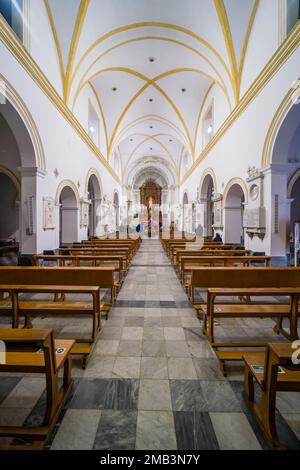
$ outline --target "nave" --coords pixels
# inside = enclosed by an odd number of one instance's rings
[[[104,326],[85,371],[79,358],[73,356],[72,363],[73,389],[46,446],[47,449],[60,450],[76,449],[117,450],[141,449],[146,450],[265,449],[269,448],[255,419],[247,407],[242,396],[244,366],[240,363],[227,364],[227,378],[221,373],[216,356],[202,332],[201,325],[175,272],[159,240],[143,240],[133,259],[120,292],[107,320],[103,320]],[[45,379],[37,375],[1,374],[0,382],[0,425],[39,425],[42,419],[45,402]],[[300,449],[299,433],[300,401],[299,393],[277,393],[277,429],[281,442],[289,449]],[[278,336],[272,333],[273,319],[222,319],[220,326],[215,326],[215,334],[219,337],[263,337],[268,341],[278,341]],[[87,318],[54,318],[33,319],[34,328],[53,328],[55,337],[72,338],[80,331],[83,335],[87,330]]]

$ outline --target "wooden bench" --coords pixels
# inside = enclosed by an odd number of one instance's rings
[[[0,340],[4,342],[6,346],[5,363],[0,363],[0,372],[16,374],[14,373],[44,374],[46,379],[46,392],[47,396],[45,412],[43,422],[38,426],[0,426],[0,437],[28,439],[30,445],[24,444],[18,444],[14,445],[14,440],[9,444],[0,446],[0,450],[27,450],[42,449],[46,443],[48,438],[56,423],[72,387],[73,383],[71,376],[71,351],[74,344],[74,340],[54,340],[52,331],[39,329],[26,330],[8,329],[0,329]],[[60,369],[63,369],[63,378],[61,387],[59,387],[59,379],[58,374]]]
[[[40,266],[45,265],[42,263],[54,263],[56,262],[58,266],[83,266],[104,267],[113,267],[116,273],[118,273],[118,284],[119,288],[123,283],[124,277],[128,269],[126,257],[122,255],[98,255],[72,255],[34,255],[33,258],[36,266]]]
[[[100,301],[100,311],[105,314],[107,319],[115,300],[117,285],[115,284],[114,273],[114,268],[108,267],[46,267],[35,266],[25,267],[18,267],[6,266],[0,268],[0,284],[45,285],[49,286],[51,285],[55,286],[59,285],[66,286],[97,286],[103,289],[110,291],[110,299],[108,302]]]
[[[11,314],[12,318],[12,328],[19,328],[19,316],[25,316],[25,328],[32,328],[31,318],[35,316],[62,316],[60,315],[90,317],[92,321],[91,334],[88,338],[75,338],[76,344],[72,349],[72,354],[83,356],[82,368],[85,368],[94,348],[95,342],[99,333],[102,329],[100,311],[100,291],[99,287],[87,286],[72,286],[20,285],[0,285],[0,291],[9,293],[10,297],[9,300],[0,301],[0,314]],[[82,295],[91,295],[91,301],[74,300],[70,301],[60,301],[38,300],[34,298],[27,300],[20,299],[20,294],[56,294],[58,293]]]
[[[83,245],[94,246],[112,246],[118,248],[116,247],[124,246],[129,247],[133,252],[134,254],[138,249],[141,243],[140,238],[137,240],[118,240],[120,239],[113,240],[107,239],[109,240],[82,240],[81,244]]]
[[[294,351],[291,344],[281,343],[270,343],[264,352],[254,355],[250,353],[245,354],[243,358],[245,362],[245,373],[244,396],[249,408],[252,412],[257,420],[263,432],[266,439],[273,448],[278,449],[285,448],[279,440],[276,427],[276,395],[278,391],[291,392],[300,392],[300,364],[293,364],[292,357]],[[255,392],[254,381],[258,384],[261,390],[261,395],[259,404],[255,400]]]
[[[203,266],[221,266],[225,267],[232,266],[250,266],[254,263],[258,263],[262,266],[270,266],[271,260],[271,256],[218,256],[217,254],[212,256],[180,256],[180,265],[178,273],[182,282],[187,288],[191,285],[191,281],[186,281],[185,276],[190,275],[193,268]]]
[[[179,272],[181,257],[189,257],[210,256],[251,256],[251,250],[214,250],[208,249],[196,250],[178,249],[174,250],[174,255],[172,260],[175,270]]]
[[[225,360],[238,361],[242,359],[244,352],[240,350],[234,350],[234,348],[240,348],[244,347],[249,348],[266,346],[266,342],[256,341],[222,342],[220,341],[216,342],[214,336],[214,319],[227,318],[287,318],[290,323],[290,332],[283,330],[279,331],[275,325],[275,330],[277,334],[282,333],[285,337],[291,341],[298,339],[297,325],[298,319],[298,308],[300,292],[300,288],[267,288],[208,288],[207,306],[204,310],[203,333],[208,335],[208,339],[216,354],[219,360],[221,369],[224,374],[225,370]],[[271,301],[266,303],[258,300],[254,302],[244,303],[240,302],[233,303],[215,304],[216,297],[229,297],[251,298],[252,296],[258,298],[262,296],[270,297],[281,296],[290,298],[290,302],[282,303]],[[223,347],[223,350],[218,349]]]
[[[176,256],[175,252],[178,250],[195,251],[201,252],[199,251],[210,250],[220,250],[225,251],[233,249],[231,245],[217,244],[203,244],[201,243],[195,242],[193,243],[185,243],[181,244],[169,245],[168,253],[167,253],[172,263],[174,262]]]
[[[118,249],[109,247],[109,248],[104,247],[102,248],[91,248],[87,246],[80,247],[74,248],[59,248],[59,255],[86,256],[86,255],[93,256],[110,256],[108,255],[122,256],[126,257],[126,262],[128,266],[132,259],[132,253],[127,249]]]

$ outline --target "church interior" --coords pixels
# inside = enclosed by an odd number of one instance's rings
[[[109,451],[128,452],[300,450],[300,0],[0,0],[0,451]]]

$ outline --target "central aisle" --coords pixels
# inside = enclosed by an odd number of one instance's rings
[[[227,380],[220,373],[215,356],[202,333],[199,323],[183,289],[158,240],[145,240],[142,244],[133,261],[108,322],[104,320],[104,328],[86,371],[80,370],[80,363],[72,372],[77,377],[74,392],[63,420],[54,439],[52,449],[82,448],[91,449],[206,449],[259,449],[265,445],[254,421],[247,412],[241,396],[243,381]]]

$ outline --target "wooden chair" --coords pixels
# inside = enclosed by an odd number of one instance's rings
[[[278,391],[291,392],[300,392],[300,364],[293,363],[292,356],[294,351],[291,344],[281,343],[269,343],[265,351],[254,356],[249,353],[245,354],[243,358],[245,362],[245,370],[244,397],[249,408],[252,412],[257,420],[263,432],[266,439],[273,449],[283,449],[284,447],[279,440],[277,432],[275,415],[276,411],[276,395]],[[261,390],[261,396],[259,404],[255,400],[255,391],[254,382],[256,382]]]
[[[16,443],[13,441],[9,444],[0,446],[0,450],[27,450],[42,449],[55,425],[72,387],[73,383],[71,376],[71,352],[74,342],[73,340],[54,340],[52,331],[48,329],[16,330],[18,329],[0,329],[0,340],[4,342],[6,346],[5,362],[0,364],[0,372],[10,373],[15,374],[15,373],[44,374],[46,379],[46,390],[47,396],[46,407],[43,422],[40,426],[33,427],[25,426],[0,426],[0,437],[9,437],[28,440],[28,443]],[[59,378],[58,374],[60,369],[63,369],[63,378],[61,387],[59,387]]]

